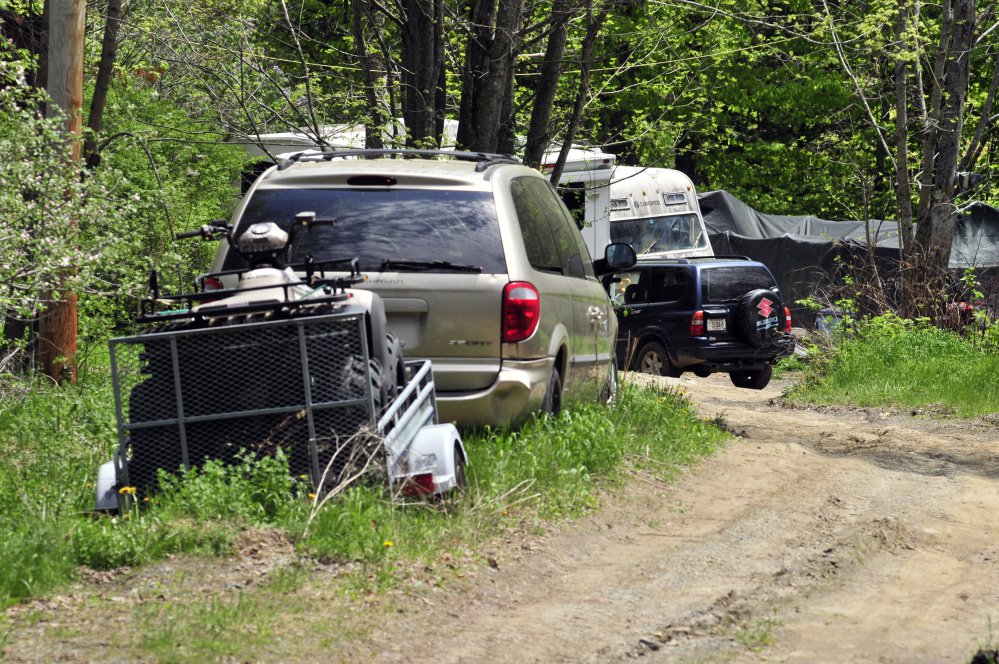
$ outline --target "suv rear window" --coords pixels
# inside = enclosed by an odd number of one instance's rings
[[[701,271],[702,299],[704,304],[718,304],[737,301],[748,292],[757,289],[775,289],[777,286],[768,270],[759,266],[724,266],[707,268]]]
[[[318,262],[358,256],[362,271],[380,271],[383,260],[428,261],[447,261],[455,264],[481,267],[484,273],[506,273],[506,267],[492,193],[448,190],[378,189],[308,189],[261,189],[253,194],[242,216],[236,238],[253,223],[272,221],[288,231],[297,213],[305,211],[316,212],[316,220],[335,220],[333,226],[316,226],[310,231],[300,231],[295,241],[292,261],[299,262],[309,254]],[[236,252],[228,252],[223,269],[242,267]]]

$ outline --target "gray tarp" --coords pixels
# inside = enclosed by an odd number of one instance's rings
[[[827,221],[811,215],[774,215],[758,212],[728,192],[714,191],[699,195],[700,206],[715,253],[719,255],[745,255],[768,265],[780,284],[796,318],[803,323],[810,323],[814,315],[792,303],[813,293],[834,278],[836,255],[846,259],[867,247],[867,230],[863,221]],[[980,203],[972,203],[963,208],[953,241],[950,267],[960,271],[973,266],[979,268],[999,268],[999,209]],[[898,258],[898,222],[873,220],[868,224],[876,255],[888,261]]]

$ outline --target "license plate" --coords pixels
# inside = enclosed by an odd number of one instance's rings
[[[713,319],[709,318],[707,321],[707,332],[722,332],[726,331],[726,320],[721,318],[717,319]]]

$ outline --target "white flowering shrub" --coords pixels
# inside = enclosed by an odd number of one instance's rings
[[[85,173],[80,162],[71,160],[70,146],[62,136],[63,120],[59,117],[41,117],[43,101],[40,93],[25,84],[23,66],[16,62],[0,62],[0,311],[23,318],[33,318],[57,294],[60,285],[75,292],[91,288],[99,278],[102,265],[113,258],[119,238],[115,231],[117,220],[130,212],[128,203],[115,195],[111,174],[106,172]]]

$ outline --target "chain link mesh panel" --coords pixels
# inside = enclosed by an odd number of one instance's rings
[[[155,490],[158,468],[170,471],[200,466],[207,458],[233,464],[243,450],[256,456],[271,455],[283,449],[294,476],[308,476],[315,487],[327,466],[332,462],[326,485],[335,484],[353,461],[356,433],[374,421],[372,385],[376,380],[366,341],[363,312],[357,312],[187,329],[183,325],[165,326],[138,336],[111,340],[120,443],[128,478],[119,477],[117,483],[135,486],[143,495]]]

